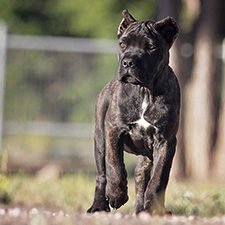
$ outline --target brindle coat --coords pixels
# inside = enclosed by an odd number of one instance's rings
[[[164,197],[169,177],[172,161],[175,153],[176,141],[176,134],[178,129],[180,105],[180,91],[178,81],[172,69],[168,66],[169,60],[169,50],[178,34],[178,28],[176,23],[173,18],[169,17],[157,22],[150,20],[137,21],[129,14],[127,10],[123,10],[124,17],[120,24],[118,29],[119,51],[119,66],[118,73],[115,79],[108,83],[98,96],[96,106],[95,147],[95,155],[97,170],[96,184],[94,201],[88,212],[103,211],[110,211],[110,206],[117,209],[127,202],[128,198],[127,191],[127,175],[123,158],[123,150],[138,156],[137,165],[135,171],[136,203],[135,208],[136,213],[143,211],[160,214],[166,213],[164,205]]]

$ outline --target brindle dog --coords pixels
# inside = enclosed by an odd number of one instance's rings
[[[119,67],[117,77],[107,84],[98,96],[96,106],[95,147],[95,157],[97,169],[96,186],[93,204],[87,212],[104,211],[110,212],[109,204],[113,208],[119,208],[128,201],[127,188],[127,174],[124,163],[123,154],[124,150],[133,154],[138,155],[137,165],[135,169],[136,202],[135,209],[136,213],[143,211],[147,211],[152,214],[165,214],[164,198],[172,162],[175,153],[176,143],[176,136],[179,122],[180,100],[180,88],[176,77],[169,65],[169,50],[178,34],[178,27],[173,18],[169,17],[157,22],[150,20],[145,20],[137,21],[129,13],[127,9],[122,12],[124,18],[121,22],[118,29],[119,55]]]

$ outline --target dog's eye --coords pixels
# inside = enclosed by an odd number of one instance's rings
[[[156,47],[154,45],[150,44],[149,43],[149,48],[150,50],[154,50]]]
[[[127,45],[123,42],[121,42],[120,45],[121,48],[125,48],[126,46]]]

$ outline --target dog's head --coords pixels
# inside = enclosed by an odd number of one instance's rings
[[[157,75],[163,70],[168,63],[169,59],[169,50],[178,35],[178,26],[173,18],[169,17],[157,22],[150,20],[145,20],[139,21],[135,20],[133,16],[129,13],[127,9],[122,12],[124,18],[122,20],[118,28],[119,54],[118,53],[119,64],[118,75],[118,79],[124,82],[128,82],[136,84],[147,85],[151,84],[154,80]]]

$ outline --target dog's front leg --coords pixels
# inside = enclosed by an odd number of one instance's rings
[[[106,189],[106,196],[111,206],[112,207],[117,209],[127,202],[128,198],[127,191],[127,174],[123,160],[123,145],[121,135],[121,130],[117,128],[114,128],[110,126],[107,126],[106,133],[106,176],[107,180]]]
[[[105,190],[106,188],[106,177],[105,158],[105,147],[103,129],[99,129],[97,125],[96,127],[95,136],[95,158],[97,170],[96,183],[95,190],[94,201],[92,205],[87,211],[89,213],[93,213],[97,211],[103,211],[110,212],[109,204],[106,198]]]
[[[169,175],[173,159],[175,153],[176,141],[176,137],[174,137],[169,141],[165,140],[160,143],[158,143],[158,147],[153,151],[153,167],[152,167],[150,180],[146,189],[145,196],[145,210],[151,213],[152,214],[157,214],[162,215],[168,213],[164,207],[164,203],[165,191],[168,183]]]
[[[96,182],[94,198],[94,201],[92,205],[86,212],[93,213],[97,211],[104,211],[108,212],[110,211],[109,204],[106,198],[106,176],[105,155],[105,136],[104,131],[105,117],[108,107],[108,102],[106,96],[105,98],[105,94],[102,98],[100,94],[99,96],[96,103],[96,114],[95,135],[94,139],[95,149],[95,158],[97,170]]]

